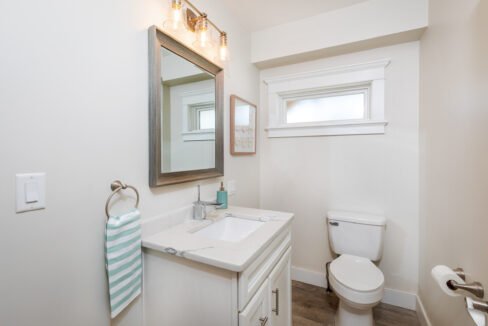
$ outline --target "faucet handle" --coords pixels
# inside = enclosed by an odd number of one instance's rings
[[[200,202],[200,184],[197,185],[198,193],[198,197],[197,201]]]

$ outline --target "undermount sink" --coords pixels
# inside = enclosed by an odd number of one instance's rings
[[[254,220],[235,217],[226,217],[194,233],[211,239],[218,240],[234,242],[238,242],[242,240],[251,234],[263,225],[265,222]]]

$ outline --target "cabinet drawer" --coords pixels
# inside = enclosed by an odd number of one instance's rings
[[[290,228],[288,228],[282,232],[248,268],[239,274],[238,279],[238,305],[239,311],[243,311],[249,301],[258,290],[283,255],[290,246],[291,242],[291,237]]]
[[[244,310],[239,313],[239,326],[244,326],[269,325],[269,298],[268,293],[269,286],[266,280],[258,290],[255,295]]]

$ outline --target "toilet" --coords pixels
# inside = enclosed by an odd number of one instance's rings
[[[386,219],[382,216],[340,211],[330,211],[327,216],[329,240],[332,251],[339,256],[329,264],[329,279],[330,285],[339,299],[339,306],[335,318],[335,326],[374,326],[372,308],[380,302],[383,296],[384,288],[384,276],[382,272],[373,262],[379,260],[382,256]]]

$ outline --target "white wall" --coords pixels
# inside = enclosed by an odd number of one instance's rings
[[[418,118],[419,48],[418,41],[404,44],[265,70],[261,72],[261,79],[289,74],[390,58],[392,63],[386,68],[386,86],[385,113],[388,124],[385,135],[339,136],[290,138],[267,138],[264,132],[261,137],[261,207],[266,208],[294,212],[296,216],[293,226],[293,244],[292,265],[301,270],[301,274],[314,280],[324,280],[326,262],[332,260],[327,237],[326,214],[328,210],[348,210],[384,214],[388,219],[383,259],[380,266],[386,276],[386,288],[417,293],[418,255]],[[261,122],[266,126],[267,117],[265,89],[261,86]]]
[[[148,187],[148,77],[147,29],[150,25],[162,23],[167,3],[159,0],[97,1],[48,0],[44,1],[1,1],[0,6],[0,42],[2,46],[0,66],[0,255],[2,259],[0,278],[0,325],[106,325],[110,324],[104,261],[103,236],[105,219],[104,208],[111,180],[120,179],[137,187],[141,194],[141,209],[144,219],[189,204],[196,198],[196,183],[152,189]],[[257,206],[259,194],[258,176],[259,164],[257,156],[230,158],[228,147],[228,125],[229,95],[233,93],[255,102],[258,98],[258,72],[250,63],[250,35],[239,26],[218,1],[196,0],[195,4],[203,9],[228,33],[232,60],[225,76],[226,143],[225,147],[226,179],[236,179],[237,195],[230,198],[232,204]],[[14,205],[14,174],[20,172],[47,172],[47,209],[16,215]],[[138,325],[141,306],[137,303],[117,321],[122,325]],[[205,197],[212,196],[217,188],[217,180],[203,181]]]
[[[314,16],[253,32],[252,37],[252,61],[260,66],[267,67],[278,64],[296,63],[300,60],[307,59],[328,54],[332,51],[338,51],[341,46],[343,51],[358,51],[357,48],[366,47],[378,47],[380,43],[394,43],[403,42],[407,39],[418,39],[420,33],[414,33],[425,28],[428,22],[428,0],[369,0],[344,8],[323,13],[318,13]],[[356,50],[352,50],[355,43]],[[268,45],[273,41],[273,46]]]
[[[430,0],[429,17],[431,24],[421,42],[421,57],[420,164],[421,216],[420,239],[421,256],[419,294],[433,325],[474,325],[467,314],[462,297],[454,298],[444,295],[431,278],[430,271],[436,264],[444,264],[453,268],[462,266],[469,275],[470,279],[482,282],[486,289],[488,285],[488,257],[486,253],[488,242],[486,234],[488,227],[488,172],[488,112],[486,99],[488,92],[488,2],[484,0]]]

